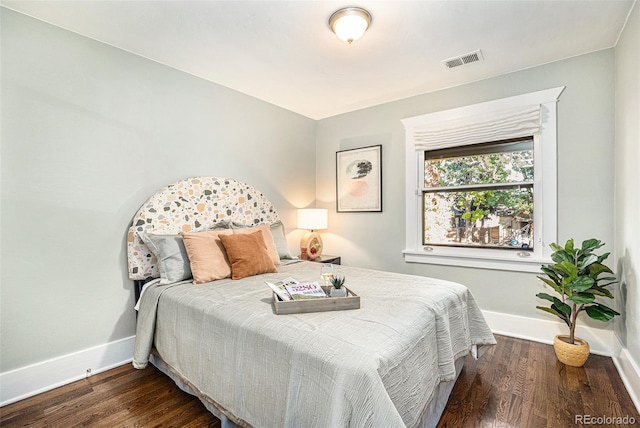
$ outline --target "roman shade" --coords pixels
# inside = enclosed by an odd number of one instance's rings
[[[466,115],[455,117],[430,120],[414,125],[410,131],[410,136],[416,151],[433,150],[510,139],[534,135],[540,132],[540,104],[535,104],[506,109],[484,111],[480,113]]]

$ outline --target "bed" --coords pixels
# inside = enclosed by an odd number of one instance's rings
[[[135,215],[127,239],[129,277],[136,281],[149,281],[138,301],[138,317],[133,366],[143,370],[150,362],[174,380],[184,390],[197,396],[226,426],[293,427],[435,427],[467,354],[477,356],[496,342],[470,291],[460,284],[437,279],[345,266],[334,266],[336,274],[347,277],[348,286],[360,296],[361,308],[354,310],[277,315],[272,307],[272,294],[265,281],[275,282],[290,276],[302,281],[319,281],[320,264],[294,259],[287,249],[284,227],[270,201],[252,186],[229,178],[195,177],[169,185],[150,197]],[[266,271],[235,279],[224,277],[209,281],[198,266],[200,255],[193,251],[193,243],[215,234],[217,246],[208,249],[225,253],[233,278],[240,271],[238,259],[249,265],[263,259]]]

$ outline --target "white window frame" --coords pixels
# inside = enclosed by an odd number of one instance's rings
[[[546,90],[409,118],[402,120],[406,133],[406,234],[405,247],[403,251],[405,262],[422,263],[527,272],[539,272],[542,264],[551,262],[549,244],[557,240],[557,101],[565,86]],[[424,187],[424,150],[416,150],[413,139],[414,128],[429,124],[467,117],[472,117],[497,111],[540,104],[540,132],[534,136],[534,251],[523,251],[499,249],[440,246],[423,246],[423,214],[422,191]]]

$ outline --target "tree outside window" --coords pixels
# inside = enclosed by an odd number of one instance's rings
[[[424,215],[423,224],[423,245],[435,245],[513,249],[532,251],[534,246],[533,231],[534,160],[533,137],[522,139],[473,145],[425,152],[423,200]]]

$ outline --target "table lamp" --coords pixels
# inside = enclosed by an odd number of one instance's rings
[[[311,247],[316,249],[314,258],[320,256],[322,252],[323,246],[322,240],[318,232],[314,232],[317,230],[326,229],[328,225],[328,210],[326,209],[306,208],[308,209],[297,209],[297,227],[300,229],[305,229],[310,230],[302,236],[300,243],[301,259],[307,259],[311,253]]]

